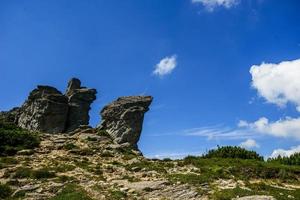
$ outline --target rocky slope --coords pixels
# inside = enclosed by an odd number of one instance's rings
[[[279,191],[284,199],[298,199],[300,185],[295,182],[288,184],[280,183],[274,179],[270,181],[259,179],[251,179],[251,181],[239,180],[238,177],[224,178],[221,173],[217,178],[213,172],[206,179],[207,173],[204,168],[194,165],[186,160],[173,161],[169,160],[158,161],[144,158],[139,151],[131,149],[129,143],[116,144],[106,132],[86,126],[82,126],[69,134],[41,134],[41,142],[39,147],[32,150],[21,150],[14,156],[1,158],[0,173],[0,183],[9,185],[12,190],[9,199],[25,199],[29,200],[44,199],[137,199],[176,199],[180,200],[207,199],[230,199],[239,195],[244,196],[248,194],[257,194],[257,196],[250,196],[236,199],[260,199],[271,200],[276,199],[269,195],[272,190],[258,191],[252,185],[264,183],[269,184],[263,187],[272,187]],[[228,196],[226,192],[235,190],[239,191]]]

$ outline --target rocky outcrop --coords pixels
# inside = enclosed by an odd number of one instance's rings
[[[96,90],[83,87],[81,87],[81,83],[79,79],[74,78],[69,81],[68,88],[65,95],[53,87],[47,86],[39,86],[30,93],[28,98],[20,108],[15,108],[7,112],[0,112],[0,120],[1,120],[13,123],[21,127],[29,130],[50,133],[57,133],[73,131],[81,125],[87,125],[89,122],[89,112],[91,103],[96,99]]]
[[[68,84],[68,88],[65,95],[68,97],[68,101],[69,109],[67,121],[67,130],[65,131],[72,131],[79,127],[81,125],[88,125],[89,121],[89,112],[91,103],[96,99],[96,93],[97,93],[95,89],[90,89],[82,87],[81,88],[81,83],[79,79],[74,78],[70,80]]]
[[[45,132],[50,133],[58,133],[64,131],[68,113],[68,98],[55,88],[48,86],[39,86],[31,92],[27,100],[22,106],[19,111],[19,115],[17,121],[17,125],[21,127],[29,130]]]
[[[127,97],[123,97],[119,98],[115,101],[108,105],[103,108],[101,112],[102,120],[101,124],[99,127],[100,130],[104,130],[108,132],[112,136],[116,142],[120,144],[125,143],[129,143],[132,147],[137,148],[137,143],[140,137],[141,132],[143,123],[144,115],[149,109],[149,107],[153,99],[151,96],[129,96]]]

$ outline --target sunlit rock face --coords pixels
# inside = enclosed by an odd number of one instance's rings
[[[7,112],[0,112],[0,119],[17,125],[28,130],[37,131],[48,133],[60,133],[73,131],[81,125],[88,125],[89,121],[89,112],[91,103],[96,99],[97,90],[81,87],[81,83],[79,79],[73,78],[69,81],[65,96],[55,88],[50,86],[37,86],[37,88],[30,92],[28,98],[20,108],[15,108]]]
[[[114,138],[116,142],[120,144],[125,143],[129,143],[132,147],[137,148],[137,143],[140,137],[141,132],[144,118],[144,114],[149,110],[149,107],[153,99],[151,96],[130,96],[126,97],[121,97],[116,100],[103,108],[101,112],[102,121],[98,129],[105,130]]]
[[[45,132],[50,133],[57,133],[65,131],[65,126],[67,118],[68,110],[68,98],[55,88],[48,86],[39,86],[31,92],[28,98],[25,102],[20,108],[18,117],[17,121],[17,125],[21,127],[29,130]]]

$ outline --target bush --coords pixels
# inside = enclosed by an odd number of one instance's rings
[[[234,146],[229,146],[219,147],[219,145],[217,149],[215,149],[209,150],[207,154],[202,157],[205,158],[230,158],[249,159],[253,159],[263,161],[263,157],[254,151],[250,151],[240,147]]]
[[[5,123],[2,121],[0,121],[0,156],[14,155],[17,151],[24,149],[32,149],[38,146],[40,142],[38,137],[37,134],[32,133],[24,129],[20,128],[13,124],[9,123]]]

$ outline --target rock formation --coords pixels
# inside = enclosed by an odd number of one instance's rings
[[[114,138],[116,142],[120,144],[125,143],[129,143],[132,147],[137,148],[137,143],[139,139],[141,134],[144,115],[149,109],[149,107],[153,99],[151,96],[129,96],[127,97],[123,97],[119,98],[115,101],[108,105],[103,108],[101,112],[102,120],[101,124],[99,127],[100,130],[105,130]]]
[[[50,133],[58,133],[64,131],[67,118],[68,110],[68,98],[55,88],[48,86],[39,86],[31,92],[26,102],[22,106],[19,111],[19,115],[17,121],[18,126],[29,130],[45,132]]]
[[[68,88],[65,95],[68,97],[69,110],[68,114],[67,123],[67,130],[65,131],[72,131],[79,127],[81,125],[88,125],[89,121],[89,112],[91,103],[96,99],[96,93],[97,93],[95,89],[90,89],[82,87],[81,88],[81,83],[79,79],[74,78],[70,80],[68,84]]]
[[[37,131],[49,133],[58,133],[71,131],[77,128],[81,125],[87,125],[89,121],[89,115],[90,105],[96,98],[96,90],[83,87],[81,87],[81,83],[79,79],[74,78],[69,81],[68,88],[65,95],[53,87],[47,86],[39,86],[31,92],[28,98],[20,108],[15,108],[10,111],[0,113],[0,119],[4,120],[8,122],[12,122],[23,128],[34,131]]]

